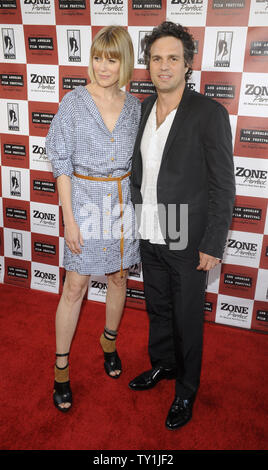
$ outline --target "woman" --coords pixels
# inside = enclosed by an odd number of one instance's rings
[[[64,96],[57,113],[52,122],[46,141],[47,154],[51,162],[62,206],[65,230],[64,266],[66,270],[66,277],[56,316],[56,351],[55,380],[53,397],[55,406],[64,413],[70,409],[72,402],[72,396],[69,378],[68,356],[79,315],[82,301],[88,285],[90,275],[107,275],[108,283],[106,306],[106,324],[100,341],[104,354],[104,365],[106,373],[113,378],[118,378],[122,371],[121,362],[116,349],[115,342],[125,302],[128,268],[140,261],[138,242],[132,234],[134,225],[134,211],[130,201],[129,176],[132,154],[140,117],[140,102],[130,94],[121,90],[132,75],[134,59],[133,48],[130,36],[124,28],[119,26],[109,26],[100,30],[93,40],[90,56],[89,73],[91,83],[84,87],[79,86]]]

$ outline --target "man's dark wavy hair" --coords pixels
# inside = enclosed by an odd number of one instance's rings
[[[159,26],[154,28],[151,33],[146,35],[144,41],[145,39],[144,56],[146,65],[149,67],[150,57],[150,52],[152,44],[158,39],[168,36],[172,36],[176,38],[181,40],[183,45],[184,51],[184,58],[185,66],[189,67],[189,68],[185,75],[185,79],[187,82],[192,73],[192,67],[194,56],[194,40],[191,34],[189,33],[187,28],[179,24],[178,25],[172,22],[166,21],[160,24]]]

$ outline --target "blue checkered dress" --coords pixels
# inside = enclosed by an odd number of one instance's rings
[[[66,270],[75,271],[81,274],[88,274],[101,275],[113,272],[119,271],[121,266],[120,239],[121,221],[117,181],[110,182],[92,181],[75,177],[72,173],[97,177],[117,177],[122,176],[131,170],[131,160],[140,118],[140,102],[134,96],[127,92],[124,106],[112,133],[106,127],[95,103],[90,94],[85,87],[79,86],[64,96],[57,113],[53,119],[46,140],[46,151],[51,162],[55,179],[62,174],[70,176],[72,183],[72,205],[74,217],[80,228],[84,241],[81,254],[76,255],[71,252],[65,243],[63,264]],[[124,231],[124,244],[123,267],[125,269],[140,262],[139,243],[136,237],[134,211],[130,198],[129,177],[121,182],[124,207],[123,223]]]

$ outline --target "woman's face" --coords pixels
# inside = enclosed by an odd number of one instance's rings
[[[98,85],[105,88],[114,86],[118,84],[120,72],[120,63],[119,59],[112,58],[106,57],[103,55],[100,57],[95,55],[92,59],[92,64],[95,77],[96,81]]]

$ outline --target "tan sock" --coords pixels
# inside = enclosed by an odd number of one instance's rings
[[[67,365],[64,369],[60,369],[55,365],[54,369],[55,373],[55,381],[59,383],[63,383],[69,381],[69,365]]]
[[[103,333],[100,338],[100,343],[104,352],[110,353],[115,351],[116,349],[116,340],[110,340],[105,337]]]

